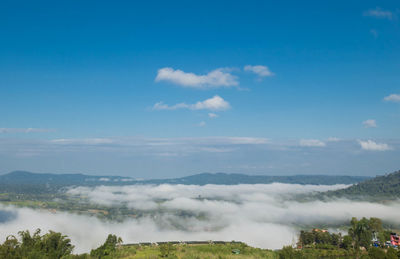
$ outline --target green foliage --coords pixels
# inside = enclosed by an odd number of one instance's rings
[[[301,252],[294,249],[290,246],[284,246],[279,252],[279,258],[282,259],[299,259],[304,258]]]
[[[161,257],[165,257],[172,258],[177,257],[174,255],[174,251],[176,251],[175,247],[170,243],[165,243],[167,244],[162,244],[159,246],[160,256]]]
[[[341,247],[348,250],[351,249],[353,246],[353,240],[351,236],[347,235],[346,234],[343,238],[341,246],[343,246]]]
[[[302,246],[319,245],[330,245],[334,247],[339,247],[341,243],[342,239],[342,238],[341,234],[332,233],[332,234],[326,231],[323,231],[315,229],[311,231],[301,231],[300,234],[299,241]]]
[[[351,186],[345,189],[333,191],[328,192],[323,195],[329,196],[342,197],[346,197],[352,199],[364,199],[368,198],[370,200],[395,199],[400,198],[400,171],[398,171],[393,173],[382,176],[379,176],[369,180],[367,180]]]
[[[396,259],[400,258],[400,251],[396,251],[394,248],[390,247],[389,247],[386,252],[386,256],[385,259]]]
[[[32,236],[29,231],[24,231],[18,232],[21,240],[20,242],[16,237],[12,236],[7,237],[6,241],[0,246],[0,258],[32,258],[43,259],[64,258],[72,253],[73,248],[74,248],[71,244],[71,240],[59,233],[51,231],[41,236],[39,228]]]
[[[372,247],[368,250],[368,254],[371,259],[385,259],[386,255],[384,251],[381,249],[376,247]]]
[[[354,244],[354,248],[363,247],[367,249],[371,246],[371,241],[374,236],[381,240],[382,245],[387,239],[388,241],[387,231],[383,230],[382,223],[380,219],[376,218],[369,218],[371,219],[362,218],[361,220],[357,220],[354,216],[350,222],[351,226],[348,231],[349,236],[353,239]]]
[[[98,248],[91,251],[90,256],[91,256],[97,259],[110,259],[114,258],[115,254],[117,250],[117,246],[118,246],[122,243],[122,239],[121,238],[114,235],[109,234],[104,244],[102,245]]]

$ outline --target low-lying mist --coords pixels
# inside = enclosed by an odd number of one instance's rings
[[[87,252],[101,244],[109,233],[120,235],[125,243],[168,241],[208,240],[241,241],[256,247],[275,249],[295,242],[300,226],[333,226],[348,222],[353,217],[378,217],[389,223],[400,224],[400,202],[385,204],[353,201],[342,199],[326,201],[301,201],[297,196],[309,193],[345,188],[345,185],[323,186],[273,183],[275,184],[238,185],[207,185],[203,186],[187,185],[148,185],[81,187],[71,188],[67,193],[74,196],[83,197],[93,203],[105,206],[126,207],[149,212],[146,216],[126,219],[122,222],[114,222],[101,220],[93,216],[86,216],[63,212],[54,213],[47,211],[24,208],[4,207],[0,208],[4,212],[15,216],[0,223],[0,237],[3,241],[8,234],[15,234],[20,230],[40,228],[44,231],[52,230],[61,232],[69,236],[76,247],[75,252]]]

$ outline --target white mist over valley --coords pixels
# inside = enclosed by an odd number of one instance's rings
[[[2,205],[0,212],[4,215],[0,224],[0,237],[2,241],[9,235],[25,229],[33,231],[39,227],[44,232],[51,230],[60,232],[69,236],[76,247],[75,252],[87,252],[101,244],[110,233],[120,236],[125,243],[202,240],[242,241],[252,246],[263,248],[276,249],[292,244],[297,240],[298,231],[301,226],[327,226],[333,231],[340,231],[335,226],[349,221],[353,217],[378,217],[387,222],[400,225],[400,203],[396,201],[385,203],[378,203],[333,199],[325,201],[301,199],[302,195],[345,188],[349,185],[308,185],[273,183],[272,184],[206,185],[143,185],[80,187],[69,188],[67,194],[84,202],[120,209],[125,207],[147,213],[141,216],[133,215],[120,221],[100,219],[94,216],[80,215],[73,213],[40,209],[20,208]]]

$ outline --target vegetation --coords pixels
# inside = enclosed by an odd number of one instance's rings
[[[395,250],[393,247],[386,247],[386,241],[390,240],[390,235],[391,231],[383,229],[382,222],[379,218],[363,218],[359,220],[353,217],[350,222],[350,226],[348,230],[348,235],[342,236],[341,234],[331,233],[325,230],[315,229],[311,231],[300,231],[298,246],[303,249],[299,250],[294,250],[288,247],[282,249],[281,254],[284,256],[291,254],[292,257],[282,257],[283,258],[319,258],[318,256],[326,256],[319,254],[321,250],[330,250],[335,251],[336,256],[352,256],[356,258],[366,258],[377,259],[400,258],[400,251]],[[317,257],[313,257],[314,255],[319,253]]]
[[[32,236],[28,231],[23,231],[19,232],[21,242],[14,236],[8,236],[5,241],[0,247],[0,258],[14,259],[25,258],[49,259],[58,258],[70,258],[70,256],[74,247],[71,243],[70,239],[60,233],[58,233],[51,231],[48,233],[40,236],[40,230],[37,230]]]
[[[59,233],[51,231],[41,236],[39,229],[32,235],[27,231],[19,231],[19,239],[13,236],[9,236],[4,243],[0,245],[0,258],[15,259],[19,258],[48,259],[58,258],[63,259],[101,259],[124,258],[167,258],[200,259],[204,258],[213,259],[242,259],[247,258],[296,259],[343,258],[376,259],[400,259],[400,251],[396,248],[385,246],[385,241],[389,239],[389,231],[383,229],[381,220],[377,218],[361,219],[352,218],[348,231],[348,236],[317,229],[309,231],[301,231],[297,247],[288,246],[276,251],[254,248],[239,242],[212,242],[188,244],[182,243],[141,244],[123,245],[121,238],[110,234],[104,244],[87,254],[74,255],[71,240]]]
[[[332,197],[345,197],[351,199],[358,199],[379,200],[398,199],[400,196],[400,171],[398,171],[393,173],[382,176],[378,176],[372,179],[367,180],[354,185],[344,189],[333,191],[328,192],[323,196]]]

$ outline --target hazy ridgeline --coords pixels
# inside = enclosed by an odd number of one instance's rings
[[[121,186],[75,187],[68,190],[68,194],[74,197],[79,197],[82,201],[116,208],[127,207],[149,212],[145,216],[128,218],[121,222],[105,221],[97,218],[64,212],[51,212],[44,210],[35,210],[27,208],[1,207],[5,213],[0,228],[2,242],[9,235],[25,229],[34,230],[39,227],[44,231],[51,230],[58,231],[69,236],[76,247],[75,252],[86,252],[102,243],[110,232],[122,237],[125,243],[131,243],[152,241],[193,240],[233,240],[242,241],[250,245],[263,248],[280,248],[293,243],[297,238],[299,228],[306,226],[322,226],[329,227],[334,231],[340,231],[335,227],[348,223],[351,217],[380,217],[385,223],[400,224],[400,204],[396,201],[388,203],[375,203],[337,199],[326,201],[309,201],[298,198],[305,194],[343,188],[347,185],[304,185],[273,183],[275,184],[235,185],[207,185],[203,186],[189,185],[143,185]]]

